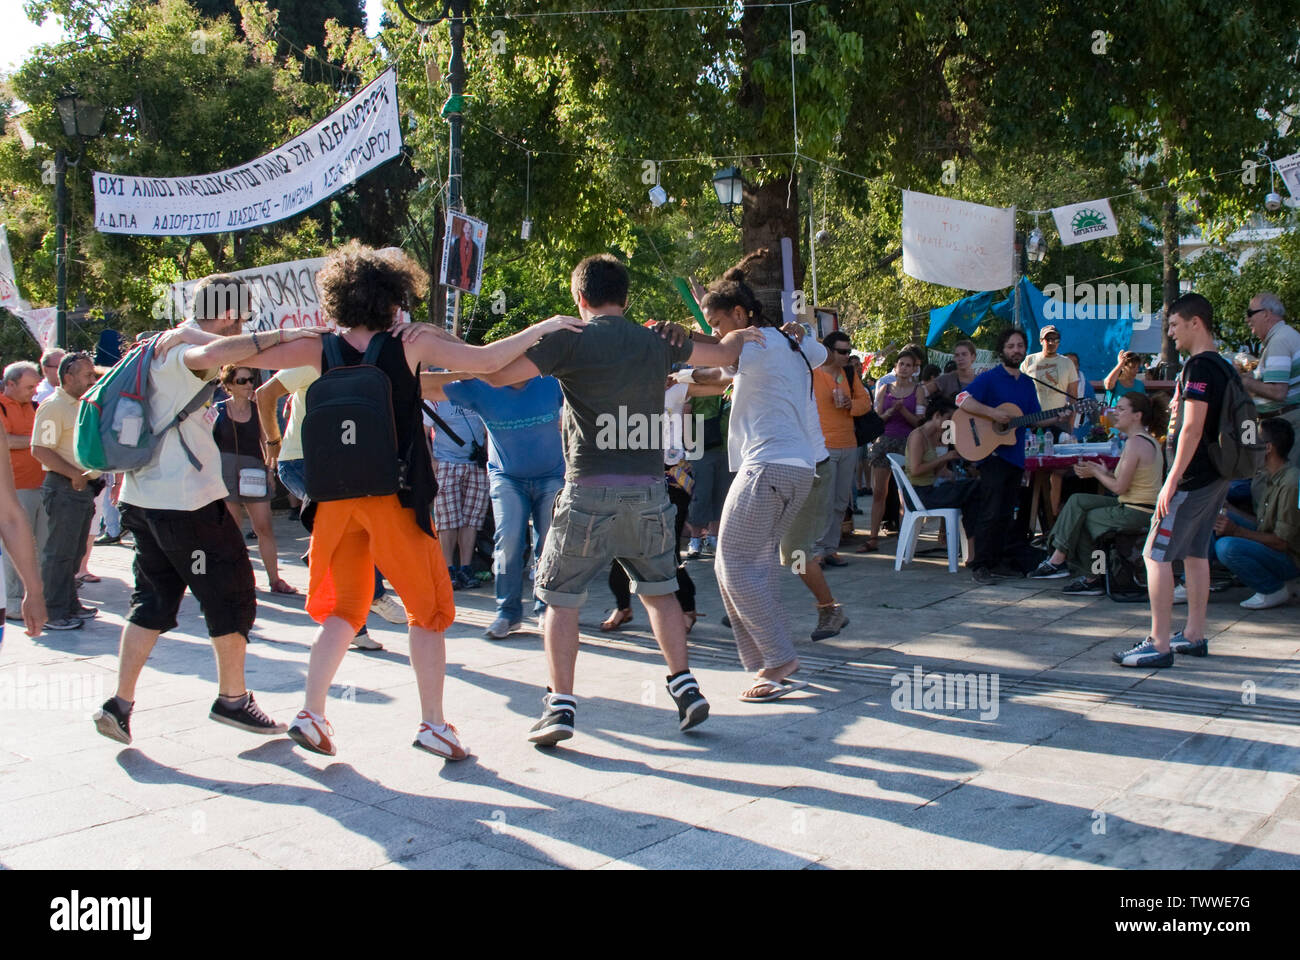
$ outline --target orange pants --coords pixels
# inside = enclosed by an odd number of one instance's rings
[[[356,631],[366,622],[373,599],[374,584],[373,567],[377,567],[403,601],[408,615],[408,623],[441,633],[454,621],[455,611],[452,586],[439,542],[419,529],[411,509],[401,506],[396,495],[324,502],[318,503],[309,556],[309,581],[306,611],[319,624],[331,616],[342,618]]]

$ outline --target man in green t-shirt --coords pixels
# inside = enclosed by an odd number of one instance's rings
[[[585,258],[573,271],[570,291],[587,326],[580,332],[547,335],[505,369],[482,378],[498,387],[549,374],[558,380],[566,402],[563,417],[566,475],[536,573],[535,594],[548,605],[543,630],[551,677],[541,719],[531,729],[528,740],[545,747],[572,737],[577,704],[573,693],[578,641],[579,615],[589,581],[617,559],[627,571],[633,591],[641,597],[669,669],[668,689],[678,708],[680,730],[690,729],[707,719],[709,707],[689,669],[683,617],[676,597],[675,516],[663,480],[662,425],[665,381],[673,365],[689,360],[707,366],[734,366],[746,335],[739,330],[720,342],[672,342],[624,317],[629,285],[626,268],[610,254]]]

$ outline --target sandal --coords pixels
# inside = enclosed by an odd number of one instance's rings
[[[631,608],[624,608],[622,609],[617,609],[608,616],[606,620],[602,622],[599,628],[602,632],[608,632],[620,629],[624,625],[630,622],[633,617]]]
[[[273,593],[291,595],[300,593],[297,589],[287,582],[282,578],[278,578],[269,584],[269,591]]]
[[[862,545],[857,548],[856,553],[865,553],[874,552],[879,550],[879,543],[877,537],[868,537]]]
[[[807,687],[807,682],[792,680],[778,681],[766,678],[756,678],[754,684],[740,695],[739,699],[744,702],[765,702],[777,700],[797,690]]]
[[[78,585],[86,583],[101,583],[101,578],[91,573],[84,574],[76,575],[75,581]]]

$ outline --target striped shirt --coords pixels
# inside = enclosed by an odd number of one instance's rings
[[[1263,341],[1263,352],[1256,371],[1256,378],[1267,383],[1288,383],[1288,391],[1284,401],[1274,401],[1261,398],[1256,398],[1256,407],[1260,413],[1272,412],[1287,406],[1300,404],[1300,333],[1284,322],[1278,322],[1269,330]]]

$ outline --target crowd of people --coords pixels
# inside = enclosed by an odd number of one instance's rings
[[[148,465],[114,477],[83,468],[75,444],[79,402],[100,375],[90,355],[57,351],[6,366],[0,408],[11,455],[0,470],[0,533],[5,541],[6,613],[35,637],[42,629],[76,630],[98,612],[77,597],[91,547],[132,539],[134,586],[121,639],[117,692],[94,715],[99,733],[128,744],[137,682],[158,636],[173,628],[186,589],[198,600],[218,661],[212,719],[256,734],[287,734],[308,751],[334,755],[337,737],[326,715],[328,689],[349,648],[378,649],[364,626],[371,611],[407,626],[421,712],[414,745],[451,761],[468,756],[466,741],[444,712],[445,632],[455,617],[454,591],[477,587],[476,544],[491,507],[496,615],[484,636],[498,642],[523,628],[527,601],[542,630],[550,677],[530,741],[550,747],[575,735],[579,617],[593,579],[605,578],[614,606],[600,628],[614,631],[633,619],[632,593],[641,599],[668,670],[665,680],[683,732],[707,720],[710,706],[690,668],[687,636],[698,616],[691,566],[712,556],[719,595],[749,682],[738,695],[743,702],[775,701],[802,687],[791,617],[779,600],[782,572],[795,573],[813,596],[816,641],[838,635],[850,622],[825,573],[839,565],[864,481],[872,498],[868,533],[857,550],[878,551],[893,510],[960,509],[976,585],[1007,578],[1068,579],[1066,594],[1100,595],[1099,542],[1118,535],[1142,540],[1152,616],[1149,637],[1114,658],[1124,667],[1166,667],[1177,653],[1206,656],[1210,559],[1256,592],[1243,606],[1255,610],[1288,602],[1288,581],[1300,576],[1300,499],[1295,426],[1300,414],[1300,341],[1276,296],[1259,294],[1247,316],[1264,347],[1256,369],[1244,378],[1216,353],[1212,305],[1194,293],[1169,305],[1169,331],[1188,358],[1175,386],[1166,434],[1164,406],[1143,388],[1140,357],[1123,351],[1103,382],[1109,412],[1099,424],[1084,404],[1092,385],[1053,327],[1040,329],[1042,351],[1029,355],[1026,332],[1010,327],[997,334],[992,367],[979,371],[975,343],[959,341],[945,371],[917,344],[887,359],[887,375],[865,381],[846,332],[833,331],[819,341],[802,325],[769,316],[739,266],[710,286],[700,305],[713,334],[627,319],[628,271],[608,254],[583,259],[570,278],[578,317],[555,316],[487,346],[472,346],[406,315],[429,278],[401,252],[348,244],[330,256],[318,279],[329,327],[246,332],[249,293],[235,276],[206,277],[195,290],[193,321],[147,338],[153,350],[147,406],[150,424],[168,424]],[[281,575],[270,511],[278,477],[310,533],[306,613],[317,623],[301,709],[287,725],[265,714],[244,682],[244,653],[256,614],[256,582],[241,519],[247,513],[272,593],[297,593]],[[1114,470],[1085,459],[1072,472],[1101,491],[1065,494],[1071,477],[1054,474],[1041,552],[1033,549],[1024,485],[1029,425],[1018,419],[1012,441],[972,464],[956,451],[950,429],[959,412],[1004,430],[1022,414],[1066,440],[1100,431],[1124,442]],[[1265,456],[1259,475],[1233,488],[1220,424],[1235,387],[1254,399]],[[1183,630],[1171,629],[1174,603],[1188,604]],[[218,382],[225,398],[204,406]]]

